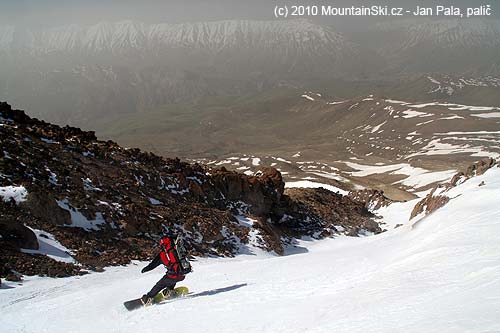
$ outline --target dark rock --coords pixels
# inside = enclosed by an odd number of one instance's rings
[[[373,219],[374,215],[370,213],[363,203],[319,187],[318,189],[287,189],[285,198],[286,214],[278,224],[285,227],[290,231],[300,234],[305,234],[310,235],[321,234],[330,236],[339,232],[351,235],[357,235],[363,230],[374,233],[379,233],[383,231]]]
[[[379,190],[371,189],[362,189],[364,190],[350,191],[348,195],[351,199],[364,203],[365,207],[372,211],[391,204],[393,201],[385,196],[383,191]]]
[[[60,207],[57,203],[56,199],[49,193],[35,190],[35,191],[29,193],[28,198],[26,202],[22,203],[22,206],[29,210],[33,216],[48,223],[61,226],[64,225],[71,225],[71,216],[70,212]]]
[[[39,246],[35,233],[12,215],[7,213],[2,213],[0,221],[0,233],[2,242],[7,242],[12,244],[16,247],[25,249],[38,250]],[[0,205],[5,205],[1,202]]]
[[[242,201],[250,205],[250,213],[259,216],[264,216],[270,213],[275,205],[278,204],[284,191],[284,182],[280,173],[275,168],[262,168],[257,176],[248,176],[221,168],[214,171],[213,178],[213,182],[216,189],[220,191],[226,200],[233,201]]]
[[[8,281],[17,282],[21,282],[22,280],[22,276],[18,274],[11,273],[7,275],[6,275],[5,279]]]

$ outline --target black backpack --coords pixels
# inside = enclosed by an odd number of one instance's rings
[[[188,253],[184,246],[184,244],[183,240],[179,235],[177,238],[176,236],[174,243],[173,248],[176,259],[179,264],[179,273],[183,275],[187,274],[191,272],[192,272],[192,267],[190,263],[187,258],[188,257]]]

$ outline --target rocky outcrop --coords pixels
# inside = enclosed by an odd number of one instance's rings
[[[287,196],[286,203],[286,213],[277,224],[286,226],[287,229],[298,234],[305,234],[319,238],[331,236],[340,232],[350,235],[355,236],[359,234],[372,233],[378,233],[382,232],[377,223],[373,221],[374,215],[366,208],[364,204],[353,200],[347,196],[343,196],[320,187],[319,189],[288,189],[286,192]]]
[[[0,222],[0,237],[3,244],[8,244],[12,247],[19,249],[24,249],[39,250],[39,245],[35,233],[30,229],[24,225],[22,221],[18,219],[15,215],[9,212],[10,203],[5,203],[0,200],[0,213],[1,217]]]
[[[348,195],[352,199],[364,203],[365,207],[371,211],[375,211],[382,207],[390,205],[393,201],[385,196],[383,191],[374,189],[362,189],[364,190],[350,191]]]
[[[75,275],[89,270],[100,271],[106,266],[126,264],[133,260],[147,259],[155,254],[157,241],[164,232],[175,232],[183,235],[192,255],[236,255],[242,246],[250,242],[249,233],[259,234],[259,243],[255,245],[281,254],[287,239],[307,235],[318,238],[331,236],[340,233],[356,235],[368,232],[381,232],[364,205],[322,189],[292,190],[285,193],[282,175],[275,168],[263,168],[252,177],[223,169],[212,169],[200,164],[189,164],[176,158],[169,159],[135,149],[124,148],[111,141],[98,141],[93,133],[70,127],[61,127],[28,117],[23,111],[13,110],[8,104],[0,103],[0,133],[2,141],[0,160],[0,186],[23,186],[29,192],[25,201],[18,204],[4,204],[2,210],[15,224],[18,236],[16,242],[1,238],[0,247],[2,254],[2,276],[18,272],[22,274],[38,273],[53,276]],[[79,266],[57,262],[45,256],[16,252],[16,248],[34,245],[32,236],[24,229],[24,225],[51,233],[62,245],[71,250]],[[250,226],[240,222],[236,216],[251,216],[256,222]]]
[[[487,158],[474,163],[467,168],[465,172],[459,172],[453,176],[449,183],[436,185],[429,194],[415,205],[410,216],[410,220],[423,213],[427,215],[435,211],[445,205],[451,199],[445,194],[448,190],[464,182],[473,177],[481,175],[485,173],[489,169],[496,165],[497,163],[493,158]]]
[[[270,214],[280,201],[284,191],[285,184],[281,175],[275,168],[262,168],[257,172],[255,176],[246,176],[236,172],[228,171],[223,167],[221,169],[215,170],[212,176],[214,186],[223,195],[226,200],[235,201],[241,201],[249,205],[249,213],[259,216],[265,216]]]
[[[58,226],[71,225],[71,216],[70,212],[61,208],[57,203],[56,199],[49,193],[38,190],[33,190],[29,195],[27,201],[22,204],[33,216],[48,223]]]
[[[449,197],[443,195],[439,195],[435,193],[439,187],[436,187],[423,199],[418,202],[414,207],[412,211],[410,216],[410,220],[414,218],[418,215],[422,213],[429,214],[440,208],[450,201]]]
[[[60,262],[53,260],[45,255],[35,254],[27,254],[8,247],[2,244],[2,251],[0,251],[0,275],[8,280],[15,281],[21,281],[21,275],[37,275],[53,277],[66,277],[76,275],[81,275],[87,273],[79,267],[73,264]]]
[[[459,172],[453,176],[450,182],[449,186],[455,186],[472,177],[484,174],[483,173],[498,163],[492,158],[488,158],[479,161],[472,164],[463,172]]]

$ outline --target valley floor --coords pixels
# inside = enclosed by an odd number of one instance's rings
[[[180,284],[190,287],[191,297],[130,312],[126,311],[121,302],[143,295],[162,275],[160,268],[142,275],[139,270],[147,263],[135,263],[126,267],[107,268],[106,272],[61,279],[28,277],[21,287],[14,283],[4,283],[0,292],[0,325],[2,332],[169,332],[337,332],[341,331],[358,332],[462,332],[466,331],[485,332],[500,331],[500,206],[500,168],[493,168],[480,177],[475,177],[450,192],[455,197],[446,206],[414,224],[407,221],[411,204],[395,204],[384,211],[387,224],[405,223],[403,226],[378,235],[359,238],[342,237],[320,241],[302,240],[282,258],[253,250],[254,255],[241,255],[232,259],[205,258],[192,263],[195,271]]]

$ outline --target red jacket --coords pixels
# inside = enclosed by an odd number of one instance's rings
[[[158,266],[163,263],[167,270],[167,275],[168,277],[179,281],[184,280],[185,276],[179,273],[179,264],[175,256],[172,247],[167,250],[161,251],[153,260],[152,262],[145,267],[142,271],[143,273],[152,270]]]

